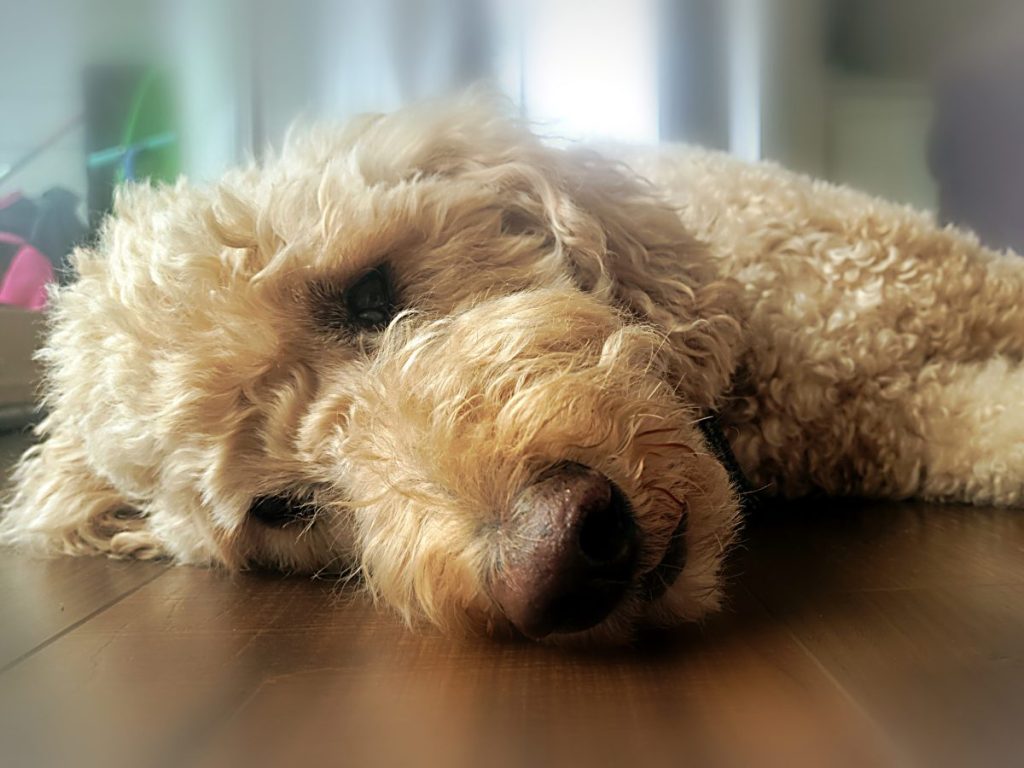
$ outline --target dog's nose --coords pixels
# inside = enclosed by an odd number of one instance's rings
[[[492,585],[492,594],[510,621],[527,637],[542,638],[554,632],[573,632],[593,627],[604,619],[621,599],[633,576],[638,546],[636,529],[628,503],[619,489],[601,473],[577,463],[563,462],[548,470],[522,492],[515,502],[502,562]]]

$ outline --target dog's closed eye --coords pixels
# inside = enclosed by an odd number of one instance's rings
[[[340,289],[334,286],[318,285],[314,287],[314,317],[321,326],[331,329],[356,333],[380,330],[387,326],[398,310],[393,283],[389,268],[384,264],[367,272],[346,288]]]

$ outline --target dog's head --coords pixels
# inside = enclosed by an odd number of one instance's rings
[[[443,626],[514,627],[532,637],[589,629],[592,636],[622,638],[638,623],[672,623],[701,616],[717,603],[720,565],[735,526],[737,502],[727,474],[704,442],[695,424],[724,392],[735,364],[738,332],[733,284],[718,277],[712,258],[646,184],[594,154],[550,149],[477,98],[439,110],[421,107],[293,137],[279,159],[229,175],[215,188],[140,188],[123,193],[96,249],[76,256],[81,279],[55,298],[54,329],[48,346],[50,415],[43,447],[22,467],[22,505],[32,494],[32,462],[78,461],[141,515],[104,515],[104,533],[75,538],[121,552],[139,546],[140,535],[179,560],[358,573],[371,591],[409,619],[424,616]]]

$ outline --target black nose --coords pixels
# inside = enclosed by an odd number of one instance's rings
[[[604,475],[580,464],[565,461],[548,470],[522,492],[515,502],[502,550],[502,561],[492,585],[492,594],[511,622],[525,635],[538,639],[554,632],[572,632],[590,628],[604,619],[621,599],[633,575],[637,550],[637,534],[629,505],[621,491]]]

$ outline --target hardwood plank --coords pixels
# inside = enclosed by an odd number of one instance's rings
[[[119,562],[104,558],[59,558],[47,559],[33,558],[9,549],[0,548],[0,647],[0,671],[17,662],[21,657],[66,632],[157,576],[166,567],[160,564]],[[0,475],[5,478],[18,456],[30,445],[33,438],[29,428],[0,433]]]
[[[900,750],[915,755],[922,766],[1018,766],[1024,751],[1024,733],[1020,732],[1024,709],[1024,586],[951,589],[931,589],[861,592],[837,596],[829,607],[817,603],[814,612],[787,605],[786,620],[795,635],[887,733]]]
[[[769,507],[760,511],[744,533],[746,552],[741,554],[739,566],[761,597],[769,590],[806,596],[810,592],[830,594],[838,592],[971,585],[1024,584],[1024,515],[1018,510],[967,507],[921,503],[870,502],[823,499]]]
[[[7,743],[23,763],[131,765],[203,764],[220,765],[322,762],[436,765],[607,763],[730,765],[891,765],[896,762],[875,728],[784,629],[778,629],[752,601],[708,624],[647,643],[630,652],[595,653],[473,639],[452,640],[426,630],[413,634],[363,600],[339,593],[328,584],[253,574],[233,578],[213,571],[173,569],[12,669],[4,688],[16,691],[17,706],[0,713],[0,723],[22,723]]]
[[[5,628],[0,635],[0,671],[17,662],[21,657],[93,616],[158,576],[167,567],[163,564],[123,562],[102,558],[32,558],[10,550],[0,549],[0,625]]]
[[[415,638],[403,634],[369,654],[358,674],[316,665],[267,679],[209,748],[207,765],[290,761],[322,763],[345,757],[357,764],[504,765],[771,765],[893,765],[874,729],[788,638],[769,631],[746,634],[743,620],[734,615],[700,632],[681,633],[661,648],[606,655],[525,646],[497,647],[484,642],[453,644],[437,637]],[[297,701],[305,704],[303,716],[288,718]],[[284,721],[293,727],[273,728]]]
[[[1018,511],[943,508],[924,505],[868,505],[828,519],[803,511],[751,533],[748,582],[774,620],[785,622],[802,644],[883,729],[899,751],[914,755],[918,764],[932,766],[1017,766],[1024,751],[1024,617],[1024,524]]]

